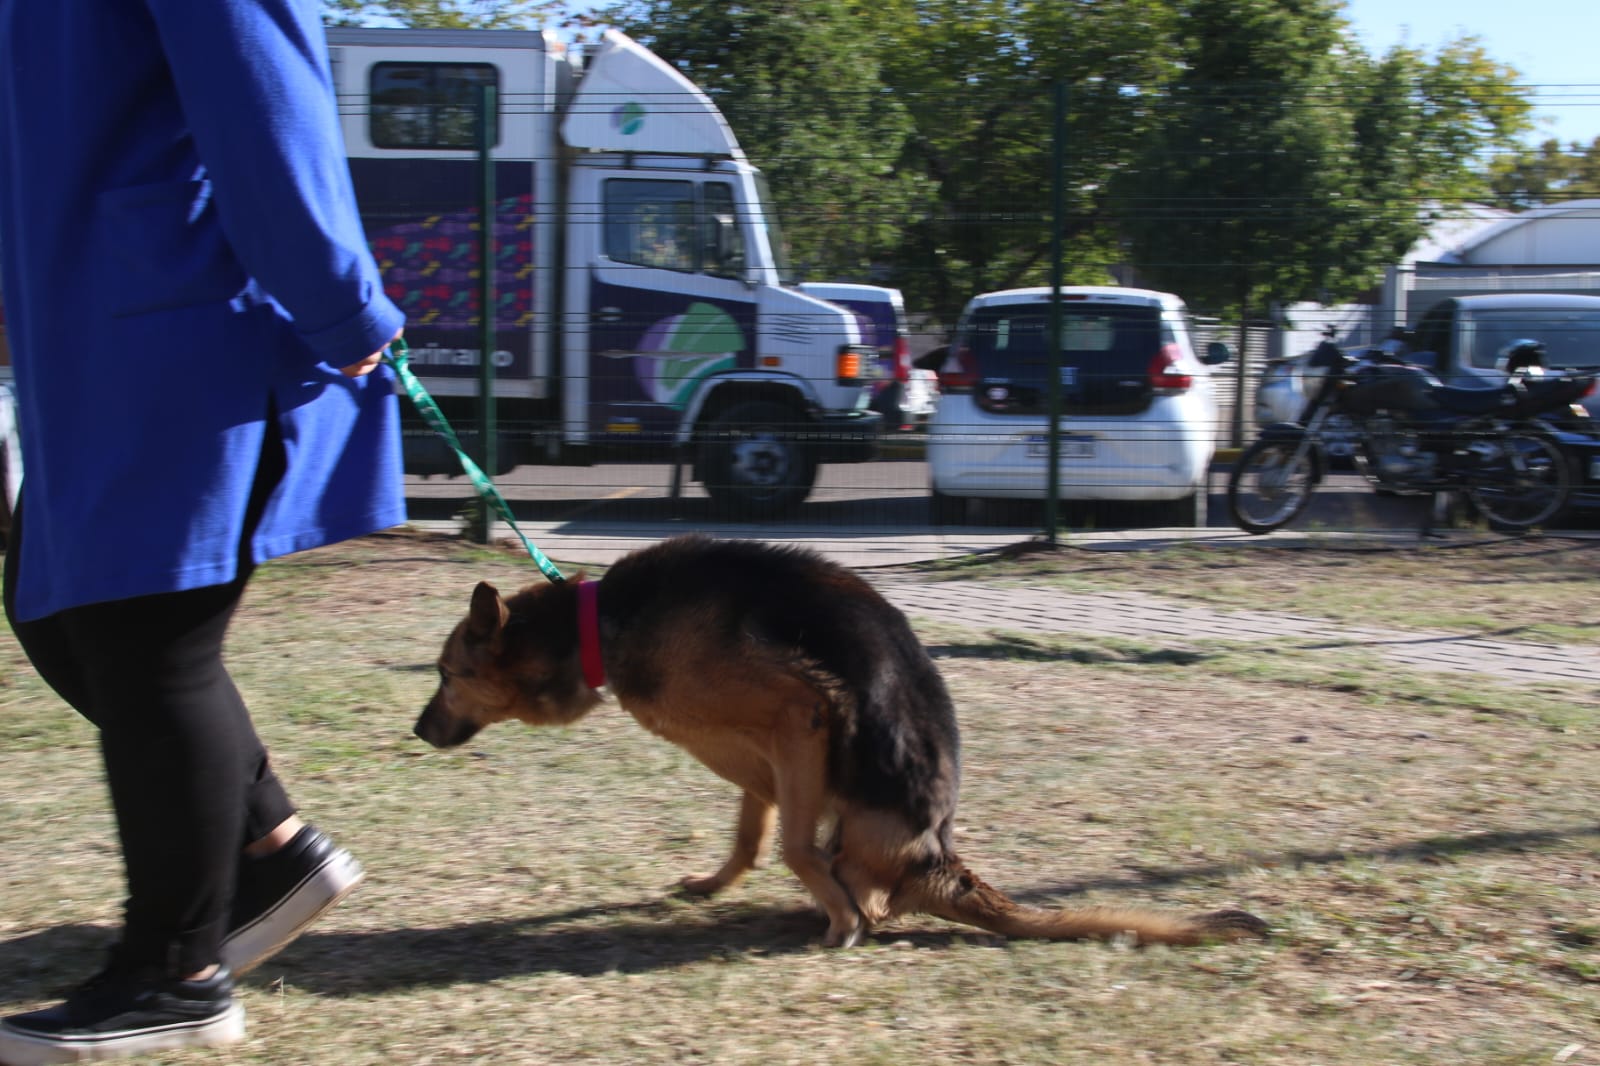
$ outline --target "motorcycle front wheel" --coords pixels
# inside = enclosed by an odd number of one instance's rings
[[[1299,440],[1260,439],[1242,453],[1230,474],[1227,491],[1227,502],[1234,521],[1242,529],[1252,534],[1264,534],[1282,527],[1298,516],[1308,503],[1317,480],[1314,457],[1310,449],[1301,449]]]
[[[1564,510],[1570,498],[1572,479],[1567,459],[1557,443],[1542,434],[1528,431],[1512,431],[1499,441],[1497,454],[1484,462],[1475,473],[1466,494],[1491,528],[1506,531],[1520,531],[1543,525]]]

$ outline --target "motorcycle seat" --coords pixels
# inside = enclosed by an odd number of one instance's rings
[[[1474,416],[1496,413],[1512,406],[1517,398],[1506,388],[1484,389],[1437,384],[1429,387],[1428,395],[1442,410],[1452,414]]]
[[[1511,417],[1522,417],[1545,413],[1579,402],[1587,395],[1595,380],[1595,375],[1564,374],[1557,376],[1530,376],[1513,378],[1509,388],[1515,396]]]

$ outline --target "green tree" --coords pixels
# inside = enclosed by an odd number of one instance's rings
[[[1068,86],[1068,130],[1064,181],[1067,191],[1064,228],[1068,280],[1107,282],[1120,256],[1105,205],[1111,177],[1123,165],[1133,144],[1156,117],[1142,101],[1173,74],[1171,8],[1162,0],[1098,0],[1094,3],[1063,3],[1058,0],[886,0],[869,9],[887,87],[911,112],[916,125],[903,162],[934,182],[936,196],[910,221],[900,274],[902,287],[947,319],[975,292],[1048,281],[1051,222],[1053,85]]]
[[[1397,49],[1373,61],[1351,40],[1337,0],[1182,0],[1182,71],[1159,101],[1162,114],[1119,182],[1119,224],[1140,274],[1154,285],[1182,293],[1192,305],[1246,320],[1280,302],[1345,300],[1371,285],[1423,233],[1430,209],[1458,202],[1480,189],[1475,164],[1487,147],[1512,141],[1526,126],[1529,104],[1512,71],[1491,61],[1471,38],[1449,45],[1431,62],[1413,50]],[[1242,404],[1237,405],[1233,436],[1242,437]]]
[[[904,221],[919,198],[923,177],[898,166],[911,125],[904,105],[884,90],[874,49],[862,46],[862,22],[845,0],[750,0],[737,4],[718,0],[658,0],[620,5],[604,16],[683,71],[716,101],[747,155],[767,175],[797,271],[809,279],[863,280],[899,247]]]
[[[1542,204],[1567,200],[1600,197],[1600,136],[1586,146],[1574,142],[1564,147],[1557,139],[1547,139],[1535,147],[1523,147],[1497,156],[1489,166],[1488,179],[1495,205],[1518,211]]]
[[[1513,70],[1491,60],[1477,41],[1468,37],[1444,47],[1432,61],[1413,49],[1397,48],[1374,60],[1351,41],[1335,0],[1185,0],[1183,73],[1169,88],[1161,105],[1164,114],[1119,186],[1126,193],[1121,224],[1142,274],[1208,308],[1240,315],[1264,311],[1272,301],[1346,299],[1371,286],[1381,270],[1411,248],[1435,212],[1484,193],[1479,161],[1489,149],[1510,144],[1528,127],[1530,103]]]

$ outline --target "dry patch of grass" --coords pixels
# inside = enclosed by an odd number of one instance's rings
[[[682,899],[672,886],[724,859],[737,805],[732,789],[609,705],[569,730],[496,726],[461,752],[435,753],[410,736],[410,725],[432,687],[435,652],[479,577],[508,588],[541,579],[527,561],[437,538],[386,536],[294,558],[264,568],[231,635],[231,663],[284,777],[308,815],[361,855],[370,880],[347,904],[243,985],[253,1039],[236,1051],[167,1056],[167,1063],[1001,1063],[1600,1063],[1600,710],[1593,693],[1494,687],[1306,657],[1065,637],[1042,640],[917,621],[956,696],[965,735],[961,853],[986,879],[1033,903],[1105,902],[1196,909],[1243,905],[1273,923],[1272,942],[1180,950],[1009,941],[924,918],[905,919],[854,951],[817,948],[824,923],[778,863],[711,903]],[[33,679],[9,633],[0,633],[0,750],[6,770],[0,797],[0,1002],[19,1009],[47,999],[92,969],[117,923],[119,866],[92,734]],[[1095,559],[1059,580],[1126,583],[1145,573],[1149,591],[1177,592],[1193,574],[1222,570],[1245,606],[1274,607],[1294,575],[1271,566],[1251,585],[1252,551],[1230,562],[1167,552]],[[1344,581],[1386,585],[1390,557],[1364,553],[1339,562]],[[1038,557],[999,565],[1043,571]]]

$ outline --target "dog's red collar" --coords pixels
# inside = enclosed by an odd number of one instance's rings
[[[576,588],[578,603],[578,628],[580,659],[585,682],[591,689],[600,689],[605,683],[605,674],[600,647],[600,636],[598,627],[597,582],[585,580],[578,582]]]

